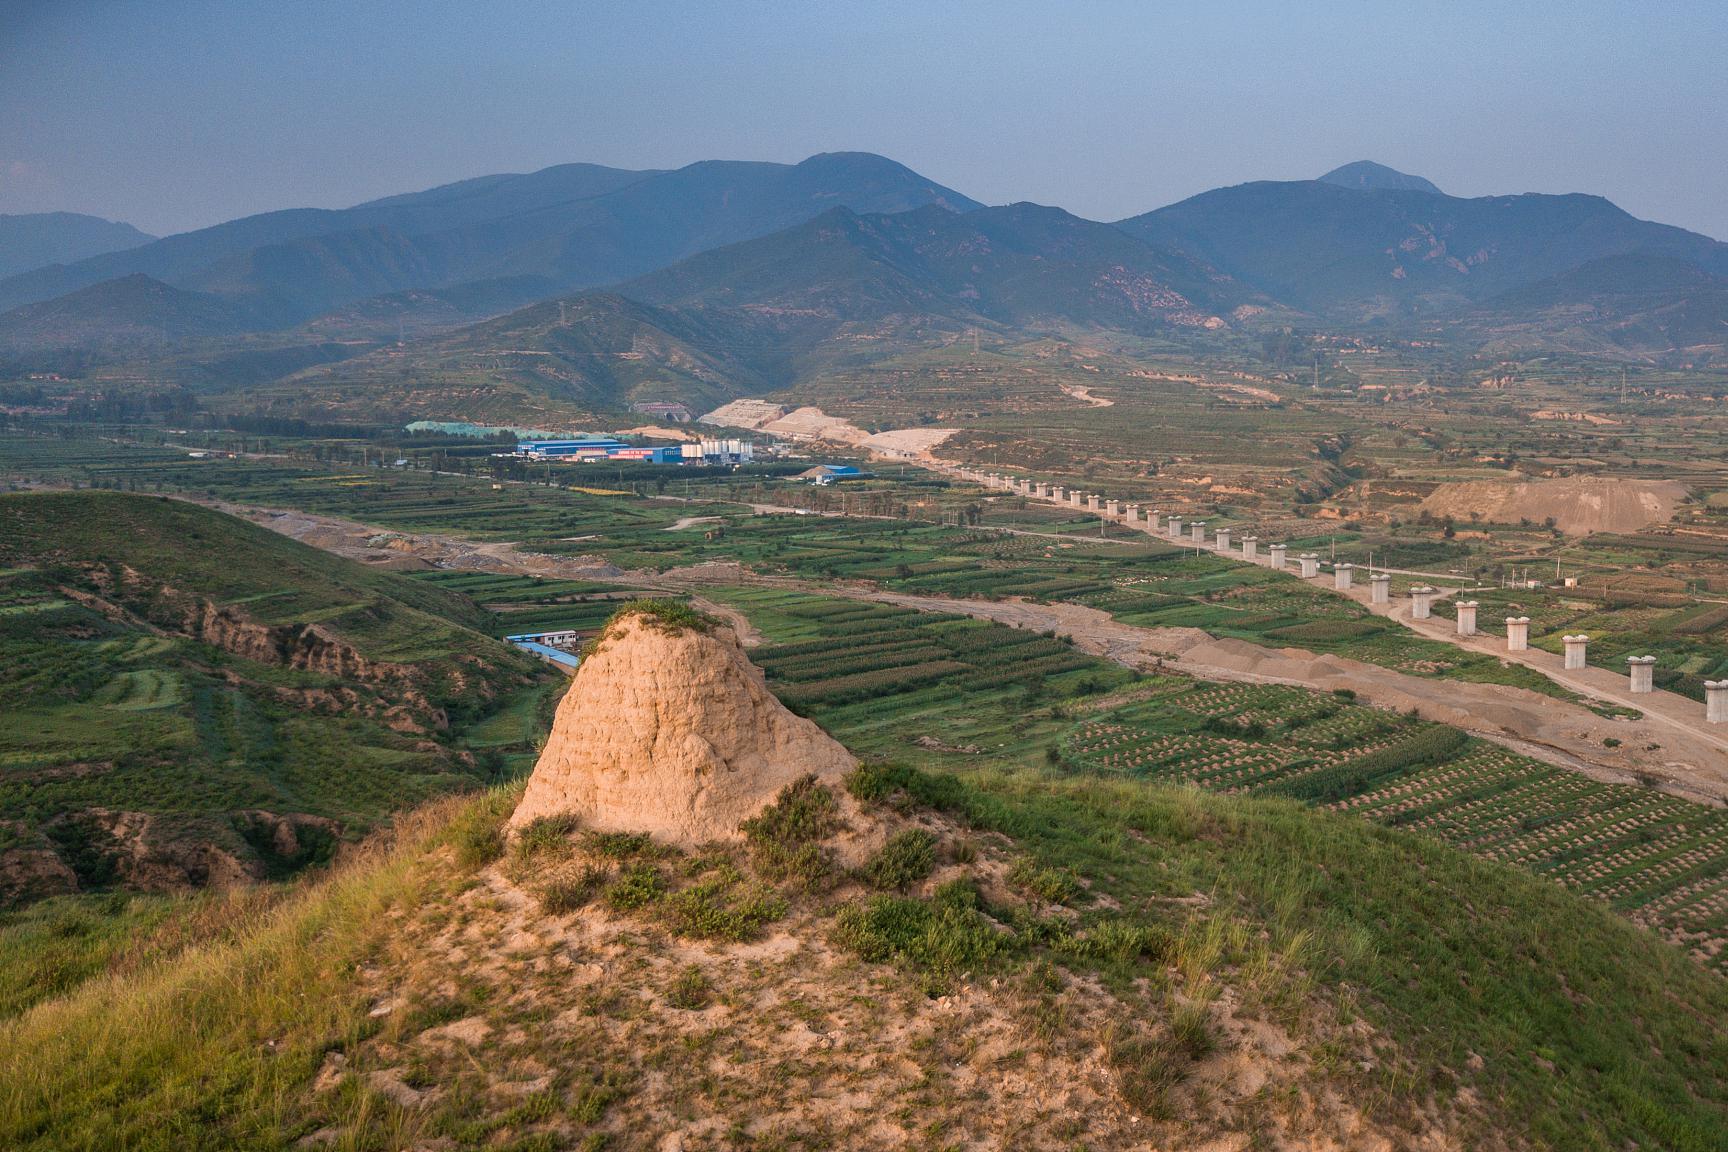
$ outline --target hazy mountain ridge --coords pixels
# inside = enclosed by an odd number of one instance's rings
[[[1363,160],[1342,165],[1319,177],[1318,182],[1365,190],[1388,190],[1425,192],[1437,195],[1443,194],[1436,185],[1424,178],[1401,172],[1376,162]]]
[[[171,341],[230,335],[256,322],[256,313],[243,304],[207,293],[179,289],[142,273],[94,284],[51,300],[24,306],[0,316],[0,345],[25,350],[142,344],[160,347]]]
[[[717,160],[643,173],[575,163],[524,175],[487,176],[343,209],[271,213],[0,281],[0,304],[128,269],[185,295],[162,314],[171,336],[380,341],[434,336],[560,295],[612,286],[634,301],[706,313],[695,335],[725,330],[723,362],[752,388],[820,366],[822,356],[940,337],[974,325],[1019,329],[1067,325],[1138,332],[1157,327],[1220,328],[1236,323],[1421,324],[1451,340],[1557,337],[1559,347],[1661,354],[1716,341],[1713,279],[1728,274],[1728,246],[1692,232],[1636,219],[1599,196],[1534,194],[1466,199],[1444,195],[1431,182],[1362,160],[1310,181],[1258,182],[1214,190],[1110,226],[1030,203],[988,209],[879,155],[828,152],[794,165]],[[18,350],[100,348],[108,356],[140,337],[138,321],[168,298],[120,278],[107,294],[81,288],[0,317],[0,344]],[[1684,262],[1706,280],[1666,276],[1656,302],[1621,257]],[[1554,291],[1581,291],[1568,273],[1592,267],[1594,308],[1537,302],[1518,293],[1555,280]],[[605,393],[617,380],[576,365],[573,379],[600,378]],[[640,319],[659,331],[668,314]]]
[[[709,160],[671,172],[631,172],[588,165],[567,165],[520,177],[487,177],[337,211],[293,210],[239,220],[63,267],[41,269],[0,282],[0,309],[40,301],[107,279],[142,272],[178,287],[249,297],[264,327],[286,327],[368,296],[414,288],[448,288],[467,281],[532,276],[547,278],[546,294],[620,281],[714,246],[761,235],[803,221],[837,204],[865,211],[898,211],[932,202],[966,210],[976,203],[887,159],[867,154],[823,154],[794,165]]]
[[[1241,305],[1271,307],[1271,302],[1189,257],[1155,250],[1118,230],[1053,208],[1022,204],[955,213],[934,204],[903,213],[861,215],[839,206],[816,219],[757,239],[708,251],[610,290],[542,303],[396,350],[389,349],[304,374],[300,382],[318,389],[368,383],[385,389],[394,373],[424,378],[467,369],[536,395],[606,410],[646,398],[706,404],[782,388],[826,367],[875,359],[959,336],[973,326],[1004,332],[1073,326],[1142,332],[1223,327]]]
[[[1728,281],[1678,257],[1630,254],[1602,258],[1489,300],[1463,318],[1461,324],[1501,349],[1555,348],[1594,353],[1665,353],[1677,359],[1717,358],[1728,350]]]
[[[32,214],[0,215],[0,279],[46,265],[70,263],[105,253],[134,248],[157,239],[129,224],[78,213],[51,212]]]
[[[1713,272],[1728,272],[1728,245],[1683,229],[1639,220],[1599,196],[1530,194],[1465,199],[1427,192],[1343,187],[1324,181],[1255,182],[1216,190],[1118,223],[1125,230],[1153,244],[1184,249],[1292,306],[1343,321],[1455,311],[1603,257],[1635,253],[1679,257]]]

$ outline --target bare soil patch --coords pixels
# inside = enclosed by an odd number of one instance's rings
[[[1573,536],[1597,532],[1630,533],[1671,518],[1675,506],[1689,494],[1685,486],[1677,482],[1592,477],[1514,482],[1477,481],[1442,484],[1420,504],[1423,512],[1467,521],[1474,516],[1493,523],[1543,522],[1551,517],[1559,529]]]

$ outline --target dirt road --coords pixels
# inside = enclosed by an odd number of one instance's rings
[[[1608,719],[1580,706],[1518,688],[1416,677],[1345,658],[1293,648],[1274,649],[1234,639],[1218,639],[1199,629],[1141,628],[1119,622],[1103,612],[1077,605],[952,599],[891,592],[844,582],[819,583],[756,575],[731,562],[697,565],[662,574],[621,570],[602,561],[522,552],[509,543],[478,543],[444,535],[395,533],[333,517],[223,505],[225,510],[332,552],[377,565],[405,554],[439,566],[621,582],[646,589],[700,594],[704,587],[732,585],[772,586],[972,616],[1013,626],[1068,635],[1083,650],[1138,669],[1164,667],[1206,679],[1296,685],[1323,691],[1349,689],[1365,702],[1451,724],[1518,751],[1610,782],[1652,781],[1677,795],[1718,805],[1728,800],[1728,758],[1714,733],[1701,733],[1651,711],[1648,696],[1638,696],[1636,706],[1648,713],[1643,720]],[[739,623],[738,615],[707,600],[703,606]],[[1593,684],[1578,689],[1595,693]]]

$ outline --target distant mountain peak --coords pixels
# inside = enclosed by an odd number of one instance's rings
[[[1387,166],[1365,160],[1345,164],[1319,177],[1319,182],[1363,190],[1419,191],[1437,195],[1443,194],[1438,187],[1424,178],[1400,172]]]

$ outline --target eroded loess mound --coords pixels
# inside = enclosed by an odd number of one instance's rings
[[[1491,523],[1543,522],[1551,518],[1558,529],[1573,536],[1599,532],[1633,532],[1671,519],[1675,506],[1689,495],[1685,486],[1677,482],[1595,478],[1567,478],[1513,483],[1479,481],[1442,484],[1423,501],[1420,509],[1434,515],[1465,519],[1474,516]]]
[[[663,843],[684,846],[737,838],[740,824],[766,807],[783,787],[802,777],[837,778],[857,765],[852,755],[811,721],[792,714],[771,694],[732,633],[711,621],[638,607],[625,610],[611,622],[582,665],[558,709],[551,734],[510,824],[518,830],[540,817],[570,815],[597,830],[646,833]]]

